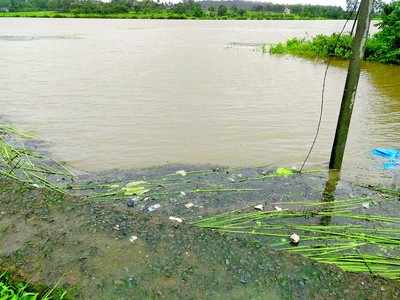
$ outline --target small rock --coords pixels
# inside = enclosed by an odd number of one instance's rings
[[[290,237],[290,242],[294,245],[298,245],[300,241],[300,236],[295,233],[293,233]]]
[[[364,202],[363,204],[362,202],[362,207],[366,209],[369,209],[370,205],[370,203],[368,202]]]
[[[184,206],[189,209],[190,208],[194,207],[194,204],[190,202],[188,204],[187,202]]]
[[[264,209],[264,205],[263,204],[259,204],[259,205],[254,206],[255,209],[259,211],[263,211]]]
[[[130,242],[133,242],[137,240],[139,238],[136,236],[132,235],[129,239]]]
[[[279,212],[282,211],[282,208],[278,206],[274,206],[274,209]]]
[[[135,198],[131,198],[127,200],[127,206],[130,207],[134,207],[138,204],[139,200],[138,198],[134,197]]]
[[[171,216],[170,215],[169,220],[174,221],[180,223],[184,222],[183,221],[183,219],[176,217]]]
[[[234,182],[235,182],[235,179],[230,177],[229,179],[228,177],[229,181]]]
[[[152,205],[147,208],[148,213],[149,212],[152,212],[160,208],[161,206],[161,205],[157,203],[157,204]]]
[[[180,170],[176,172],[177,175],[186,176],[187,174],[185,170]]]

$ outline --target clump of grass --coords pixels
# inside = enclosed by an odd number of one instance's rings
[[[322,263],[333,264],[346,271],[359,272],[368,272],[388,278],[400,280],[400,258],[396,257],[395,249],[400,246],[400,218],[355,212],[361,209],[364,202],[372,200],[365,197],[344,199],[333,202],[320,202],[316,201],[304,202],[288,202],[278,204],[285,209],[267,211],[245,212],[236,211],[203,219],[193,224],[198,227],[226,233],[262,236],[271,239],[271,246],[278,250],[287,251],[304,256]],[[296,247],[290,244],[289,236],[294,232],[301,237],[301,244]],[[321,220],[326,217],[330,218],[330,224],[321,224]],[[338,223],[333,222],[340,219]]]
[[[269,48],[270,54],[288,54],[300,56],[309,57],[326,58],[330,56],[333,57],[339,57],[345,59],[349,59],[351,56],[351,51],[352,37],[349,35],[343,35],[333,34],[330,36],[322,35],[318,35],[311,39],[305,39],[294,38],[290,39],[286,42],[273,45]]]
[[[0,124],[0,175],[37,188],[42,188],[52,190],[64,194],[65,190],[63,187],[52,182],[49,178],[53,176],[56,180],[67,179],[73,180],[74,176],[65,166],[54,161],[50,160],[39,153],[24,147],[21,141],[23,139],[28,139],[33,138],[31,134],[19,130],[7,124]]]
[[[57,284],[52,288],[40,293],[34,290],[29,284],[21,282],[17,282],[13,281],[8,273],[0,274],[0,299],[3,300],[61,300],[65,299],[66,291],[63,291],[57,288]]]
[[[381,21],[377,24],[379,31],[367,40],[364,58],[366,60],[389,64],[400,64],[400,50],[399,46],[400,34],[400,1],[394,1],[390,4],[384,5],[381,17]],[[284,43],[279,43],[270,47],[269,50],[271,54],[288,54],[309,57],[325,58],[330,57],[335,57],[343,59],[350,59],[352,51],[351,47],[352,41],[352,36],[348,34],[342,35],[335,33],[331,35],[318,35],[310,39],[301,39],[293,38]],[[267,49],[264,46],[264,51]]]

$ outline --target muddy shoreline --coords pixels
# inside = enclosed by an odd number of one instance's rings
[[[22,185],[9,180],[1,180],[0,185],[1,216],[0,221],[0,269],[9,271],[35,284],[53,285],[58,282],[69,291],[68,296],[72,299],[227,299],[338,299],[392,299],[400,296],[400,285],[394,281],[367,274],[356,274],[345,272],[331,265],[319,264],[301,256],[274,250],[269,247],[270,242],[267,238],[233,234],[226,234],[195,228],[190,222],[207,216],[234,210],[248,209],[260,203],[271,207],[274,202],[307,199],[318,199],[322,197],[326,176],[322,173],[266,178],[262,180],[247,180],[269,172],[268,168],[240,169],[180,165],[142,170],[104,173],[82,178],[85,182],[125,182],[133,180],[155,181],[168,177],[168,193],[155,193],[133,207],[128,206],[126,199],[112,201],[105,199],[89,200],[83,196],[70,196]],[[347,182],[340,182],[335,195],[374,195],[373,191],[353,185]],[[231,186],[232,191],[216,192],[192,192],[202,190],[212,191]],[[185,222],[179,223],[169,220],[170,215],[182,218]],[[161,207],[152,213],[147,209],[158,202]],[[173,175],[181,170],[186,170],[187,176]],[[192,203],[194,207],[186,208],[186,203]]]

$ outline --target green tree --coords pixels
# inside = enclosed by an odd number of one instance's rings
[[[379,24],[380,31],[374,35],[372,39],[369,41],[367,49],[367,54],[371,60],[379,61],[385,63],[400,64],[400,1],[396,1],[383,7],[382,20]]]
[[[222,5],[219,5],[217,11],[217,15],[220,16],[225,16],[228,10],[226,6]]]
[[[11,1],[9,0],[0,0],[0,8],[10,8],[11,6]]]

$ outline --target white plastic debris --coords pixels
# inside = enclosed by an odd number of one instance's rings
[[[189,209],[190,208],[194,207],[194,204],[191,202],[187,203],[184,205],[184,206]]]
[[[152,212],[160,208],[161,206],[161,205],[157,203],[157,204],[152,205],[147,208],[148,212]]]
[[[130,242],[133,242],[137,240],[139,238],[136,236],[132,235],[129,239]]]
[[[368,202],[364,202],[363,204],[362,202],[362,207],[366,209],[369,209],[370,205],[370,203]]]
[[[118,230],[120,230],[120,226],[118,224],[114,226],[113,229]]]
[[[186,196],[186,193],[183,191],[181,191],[180,194],[182,196]]]
[[[298,234],[294,233],[291,235],[290,236],[290,242],[294,245],[298,245],[300,241],[300,236]]]
[[[282,211],[282,208],[278,206],[274,206],[274,209],[279,212]]]
[[[183,221],[183,219],[176,217],[170,216],[169,219],[170,220],[175,222],[182,223]]]
[[[263,204],[259,204],[259,205],[254,206],[255,209],[261,211],[265,210],[264,209],[264,205]]]
[[[186,176],[187,174],[185,170],[180,170],[176,172],[177,175]]]

